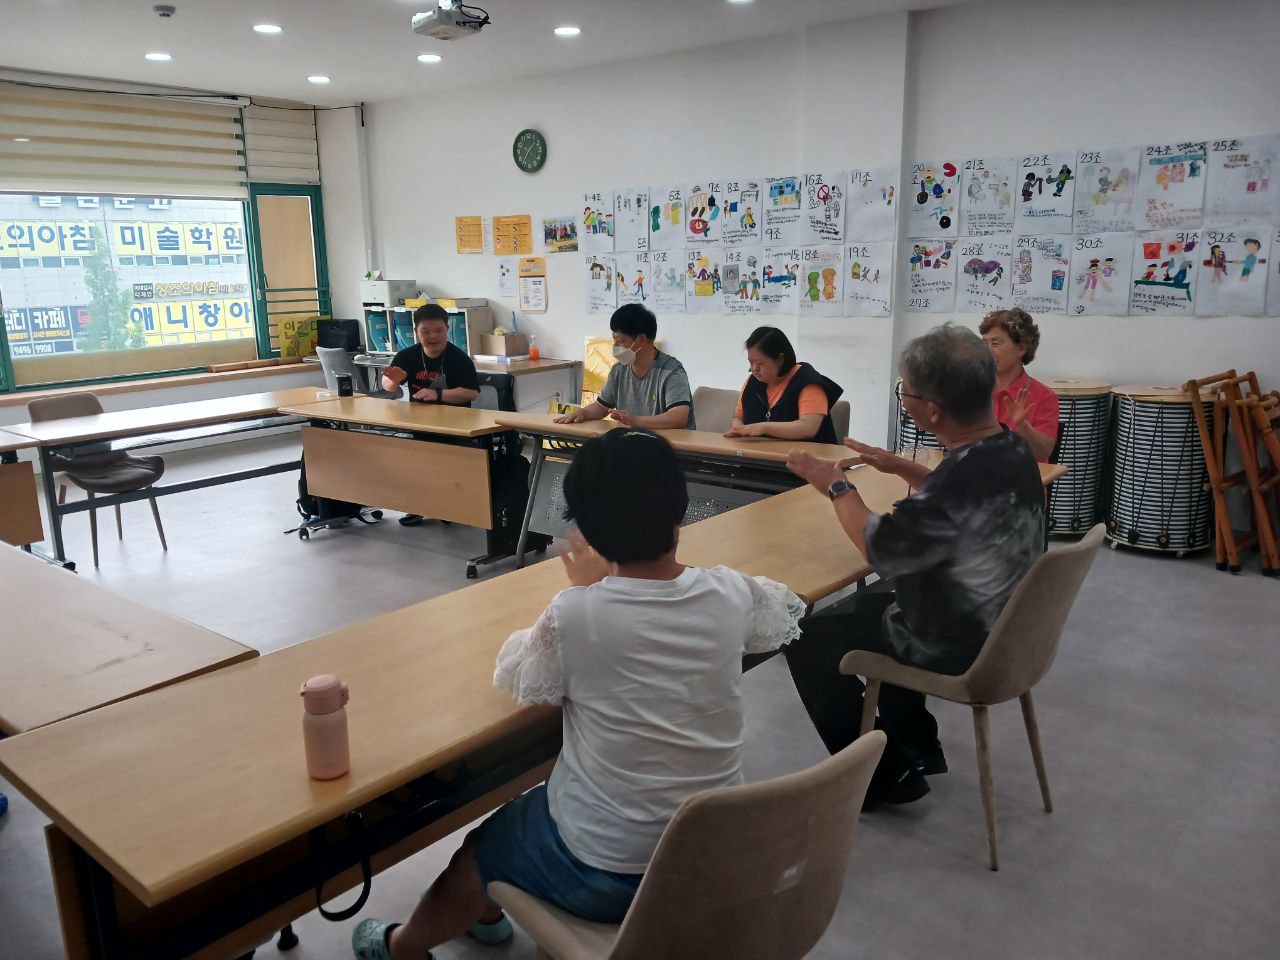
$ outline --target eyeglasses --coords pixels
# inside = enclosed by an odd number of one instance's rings
[[[906,392],[903,388],[903,383],[900,379],[895,386],[897,399],[900,401],[905,397],[909,397],[915,399],[928,400],[928,398],[921,395]]]

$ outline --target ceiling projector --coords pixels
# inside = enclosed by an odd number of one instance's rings
[[[414,33],[431,37],[443,41],[452,41],[476,35],[491,22],[488,13],[480,8],[447,0],[439,0],[439,5],[432,10],[415,14],[412,18],[411,25]]]

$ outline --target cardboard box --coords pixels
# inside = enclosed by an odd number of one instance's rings
[[[529,353],[528,336],[519,334],[502,336],[487,334],[480,336],[480,349],[474,352],[486,355],[503,356],[523,356]]]

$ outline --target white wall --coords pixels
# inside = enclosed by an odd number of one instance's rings
[[[333,315],[340,318],[357,318],[361,313],[359,281],[366,271],[370,255],[369,225],[370,209],[367,191],[367,165],[365,161],[365,140],[359,109],[338,109],[317,111],[317,134],[325,224],[325,239],[329,265]]]

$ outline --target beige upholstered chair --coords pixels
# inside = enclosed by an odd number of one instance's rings
[[[862,801],[885,742],[882,732],[874,731],[812,768],[764,782],[708,791],[685,802],[667,827],[625,920],[620,927],[580,920],[506,883],[492,882],[487,891],[539,945],[538,957],[560,960],[706,960],[717,956],[739,960],[789,960],[805,956],[825,932],[841,895]]]
[[[87,498],[92,501],[96,494],[117,494],[150,488],[163,474],[165,467],[163,459],[157,456],[135,457],[124,451],[113,451],[104,444],[101,449],[82,452],[71,458],[59,457],[57,465],[64,481],[59,486],[58,504],[65,502],[67,481],[86,491]],[[90,392],[78,392],[29,401],[26,407],[31,422],[55,420],[100,414],[104,411],[97,396]],[[96,509],[90,508],[89,517],[94,567],[99,565]],[[148,497],[162,548],[167,551],[167,545],[155,497]],[[119,539],[123,539],[121,508],[117,503],[114,511]]]
[[[1030,689],[1046,675],[1055,657],[1067,617],[1103,539],[1104,525],[1098,524],[1079,543],[1055,549],[1039,557],[1012,594],[973,665],[961,676],[942,675],[899,663],[888,656],[864,651],[849,652],[841,661],[841,673],[863,676],[868,681],[862,716],[862,731],[873,727],[881,682],[887,683],[972,707],[977,745],[981,795],[986,819],[991,870],[998,870],[998,847],[989,732],[988,706],[1019,698],[1046,812],[1052,812],[1052,803]]]
[[[699,430],[723,433],[728,430],[732,423],[739,395],[737,391],[703,386],[695,389],[693,396],[693,406],[696,423]]]

